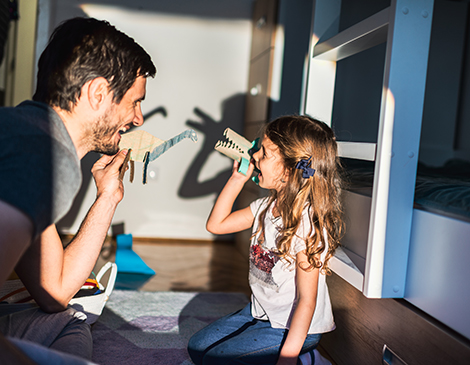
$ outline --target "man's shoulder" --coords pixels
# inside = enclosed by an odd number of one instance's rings
[[[80,162],[72,141],[63,123],[57,113],[45,104],[33,102],[20,103],[16,108],[1,108],[0,113],[0,127],[2,131],[0,138],[3,147],[0,151],[0,175],[5,176],[0,182],[0,199],[15,207],[28,215],[34,223],[37,233],[62,217],[68,210],[73,199],[80,188],[81,178]]]
[[[64,146],[72,155],[76,154],[71,138],[61,118],[50,106],[45,103],[27,100],[14,107],[0,107],[0,127],[3,132],[1,138],[8,140],[18,137],[26,141],[37,138],[39,143],[39,139],[51,139]]]
[[[15,106],[6,106],[0,107],[0,116],[13,116],[15,115],[20,116],[23,114],[27,113],[28,116],[32,113],[41,115],[43,114],[47,114],[51,108],[47,104],[30,100],[26,100]]]
[[[8,131],[11,133],[18,133],[23,134],[32,133],[45,133],[51,128],[49,127],[50,121],[50,108],[45,104],[32,101],[25,101],[14,107],[0,107],[0,123],[4,131]]]

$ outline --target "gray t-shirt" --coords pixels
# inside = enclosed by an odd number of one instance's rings
[[[35,232],[34,236],[40,234],[45,228],[61,219],[68,212],[81,184],[81,174],[80,163],[76,150],[63,122],[57,113],[46,104],[32,101],[26,101],[15,107],[0,108],[0,200],[18,208],[30,217],[34,225]]]

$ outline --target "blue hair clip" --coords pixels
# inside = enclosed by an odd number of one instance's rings
[[[304,159],[302,159],[296,164],[295,168],[298,169],[303,170],[302,177],[307,179],[314,175],[315,171],[316,170],[311,167],[309,167],[311,160],[312,157],[311,156],[308,160]]]

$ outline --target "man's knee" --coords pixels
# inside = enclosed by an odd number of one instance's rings
[[[62,313],[70,318],[70,321],[66,324],[61,332],[50,346],[53,349],[75,355],[87,359],[91,359],[92,353],[93,343],[90,325],[84,321],[87,319],[85,314],[72,308],[69,308]]]

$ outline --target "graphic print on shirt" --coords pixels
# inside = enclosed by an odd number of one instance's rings
[[[272,275],[272,270],[275,265],[279,260],[279,257],[270,250],[264,249],[258,242],[250,247],[250,282],[256,282],[261,285],[269,288],[273,290],[278,291],[278,286],[275,282]]]

